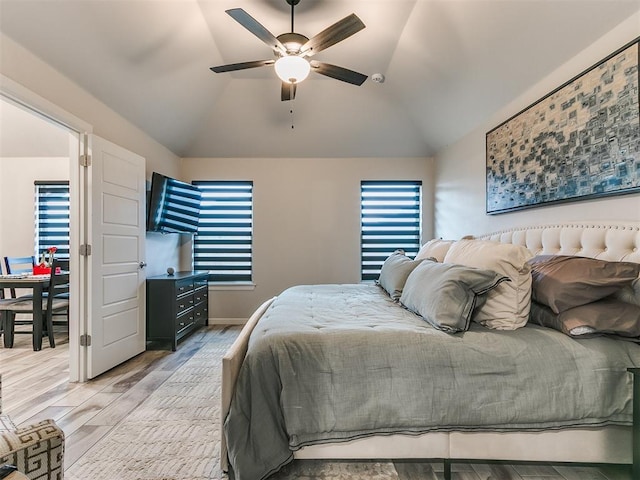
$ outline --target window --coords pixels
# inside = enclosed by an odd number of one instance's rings
[[[209,270],[210,280],[216,282],[252,282],[252,194],[253,182],[247,181],[240,182],[230,181],[197,181],[192,183],[201,189],[202,198],[199,227],[194,240],[194,270]]]
[[[69,181],[35,181],[35,253],[37,262],[41,257],[43,252],[51,247],[57,247],[56,257],[69,259],[69,244],[70,204]]]
[[[378,278],[382,265],[388,256],[396,249],[404,249],[408,256],[415,256],[420,248],[421,216],[421,181],[361,181],[361,280],[374,280]]]

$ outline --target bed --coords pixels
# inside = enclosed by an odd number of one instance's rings
[[[265,302],[256,310],[223,360],[222,416],[225,420],[221,456],[223,471],[232,465],[237,480],[266,478],[293,459],[444,459],[446,477],[450,475],[451,460],[495,460],[602,463],[632,463],[632,376],[626,369],[640,366],[640,345],[626,337],[603,335],[577,340],[561,332],[532,322],[513,330],[493,329],[471,320],[458,334],[437,328],[397,302],[377,285],[355,285],[296,286]],[[610,262],[640,263],[640,223],[581,223],[511,229],[480,237],[487,242],[518,246],[537,258],[542,255],[596,258]],[[483,280],[493,289],[500,282],[497,277]]]

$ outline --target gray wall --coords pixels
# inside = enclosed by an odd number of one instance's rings
[[[535,208],[511,213],[489,216],[485,214],[485,134],[501,123],[634,39],[639,35],[640,14],[636,14],[614,29],[510,103],[461,140],[441,151],[436,157],[435,217],[435,232],[438,237],[457,239],[467,234],[489,233],[509,227],[570,221],[593,220],[627,220],[640,221],[640,195],[638,194]]]
[[[432,238],[433,161],[426,158],[381,158],[259,159],[186,158],[182,160],[182,176],[191,180],[252,180],[254,184],[254,222],[253,263],[255,288],[250,290],[228,289],[210,292],[210,318],[246,318],[264,301],[292,285],[328,283],[358,283],[360,279],[360,180],[422,180],[424,201],[423,214],[423,240]]]

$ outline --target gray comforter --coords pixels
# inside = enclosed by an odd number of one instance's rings
[[[292,451],[306,445],[352,439],[373,434],[460,430],[508,431],[616,424],[631,425],[631,377],[625,368],[640,365],[640,345],[604,337],[578,341],[551,329],[533,325],[514,331],[490,330],[473,322],[469,331],[453,335],[436,330],[419,317],[391,301],[380,288],[372,285],[322,285],[295,287],[287,290],[277,298],[254,329],[225,426],[230,461],[238,480],[262,480],[293,459]]]

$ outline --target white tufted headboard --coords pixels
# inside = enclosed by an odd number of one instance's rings
[[[514,244],[525,246],[535,255],[547,254],[584,256],[611,261],[627,261],[640,263],[640,222],[576,222],[561,224],[515,228],[475,237],[482,239]]]

